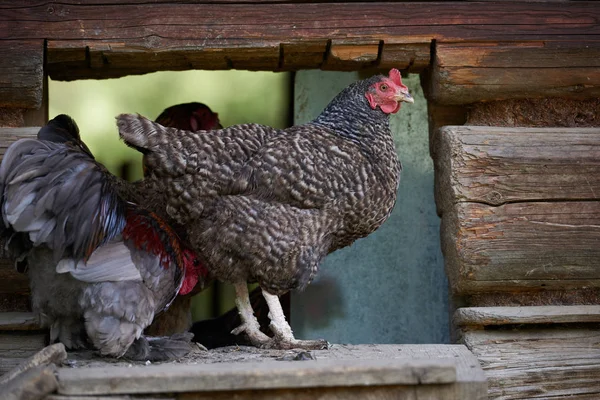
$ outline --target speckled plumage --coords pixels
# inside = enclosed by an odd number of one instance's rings
[[[383,77],[378,76],[351,85],[336,97],[318,118],[307,124],[281,130],[254,124],[238,125],[211,133],[200,131],[194,133],[163,127],[138,115],[122,115],[118,117],[119,132],[126,143],[144,151],[153,172],[147,179],[157,190],[167,194],[167,213],[187,228],[190,240],[213,274],[224,281],[255,281],[271,293],[278,294],[307,285],[314,276],[322,259],[329,253],[373,232],[387,219],[395,203],[401,170],[389,128],[389,115],[376,108],[370,108],[364,92]]]

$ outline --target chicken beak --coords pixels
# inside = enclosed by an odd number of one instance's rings
[[[395,100],[401,102],[414,103],[414,98],[407,92],[397,92],[395,96],[394,95]]]

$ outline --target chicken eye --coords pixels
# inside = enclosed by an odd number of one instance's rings
[[[380,85],[380,90],[382,91],[386,91],[388,88],[389,87],[385,84],[381,84],[383,85]]]

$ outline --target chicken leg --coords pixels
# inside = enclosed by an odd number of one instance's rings
[[[236,297],[235,301],[242,323],[241,325],[234,329],[231,333],[236,335],[245,332],[253,345],[260,348],[269,348],[288,349],[299,348],[311,350],[312,349],[323,349],[328,347],[327,341],[323,340],[298,340],[294,338],[291,328],[285,318],[278,296],[270,294],[264,290],[262,290],[263,295],[269,308],[270,328],[275,336],[271,338],[260,331],[260,325],[255,316],[250,301],[246,282],[235,284]]]
[[[241,325],[231,331],[232,334],[237,335],[245,331],[252,343],[252,344],[258,347],[263,347],[272,339],[261,331],[260,330],[260,325],[254,314],[250,301],[249,294],[246,282],[242,282],[234,284],[236,295],[235,302],[242,322]]]
[[[274,337],[271,343],[269,343],[269,347],[283,349],[287,349],[300,348],[310,350],[326,349],[329,345],[328,342],[324,340],[301,340],[295,339],[292,330],[285,317],[278,296],[268,293],[263,288],[262,292],[269,308],[270,328],[274,334]]]

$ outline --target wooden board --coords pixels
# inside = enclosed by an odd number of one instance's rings
[[[511,203],[496,207],[478,203],[457,203],[453,209],[444,212],[441,227],[442,248],[445,258],[446,270],[454,294],[467,294],[486,292],[537,289],[569,289],[600,286],[600,202],[594,201],[571,202],[529,202]]]
[[[19,331],[40,330],[40,322],[38,314],[31,312],[0,312],[0,331]]]
[[[463,331],[463,341],[478,359],[481,364],[489,383],[489,399],[546,399],[553,398],[596,399],[600,397],[600,330],[596,328],[584,329],[549,328],[542,329]]]
[[[518,201],[595,200],[600,199],[600,128],[521,128],[474,126],[447,126],[442,128],[436,138],[435,148],[436,184],[436,201],[442,213],[460,202],[474,202],[495,205]]]
[[[464,44],[437,43],[435,50],[435,54],[428,93],[430,100],[443,104],[464,104],[485,101],[513,98],[540,98],[550,96],[568,96],[578,98],[600,97],[600,42],[590,42],[582,46],[580,42],[564,41],[559,42],[533,41],[522,43],[474,43]]]
[[[59,372],[60,394],[98,394],[161,393],[176,392],[263,389],[340,386],[405,385],[453,383],[456,379],[455,367],[450,361],[400,360],[362,360],[359,365],[355,360],[334,360],[291,362],[280,362],[274,361],[252,364],[241,364],[227,363],[208,365],[171,365],[168,369],[160,366],[152,366],[145,368],[107,367],[100,370],[92,369],[63,369]]]
[[[42,38],[26,40],[0,40],[0,54],[4,55],[0,59],[0,107],[23,108],[36,109],[42,107],[43,91],[43,82],[44,42]],[[2,33],[3,39],[6,39],[6,34]]]
[[[578,306],[540,306],[518,307],[466,307],[457,309],[453,317],[453,324],[456,326],[468,326],[477,327],[511,325],[544,324],[592,323],[600,323],[600,305],[580,305]]]
[[[47,60],[50,76],[54,79],[105,78],[165,69],[202,68],[295,69],[302,63],[286,62],[285,46],[294,47],[300,54],[305,42],[309,48],[316,43],[361,40],[380,42],[375,61],[373,48],[360,52],[364,61],[351,61],[359,65],[379,63],[386,68],[397,63],[417,72],[429,64],[431,42],[498,41],[579,41],[581,47],[600,38],[600,10],[589,2],[511,2],[510,7],[494,2],[404,2],[396,4],[389,2],[287,2],[280,4],[237,2],[130,2],[126,3],[110,1],[85,4],[78,1],[66,1],[49,5],[39,2],[24,6],[21,1],[11,0],[3,5],[0,25],[6,33],[5,40],[48,40]],[[320,53],[306,49],[311,58],[305,63],[314,68],[320,67],[325,60],[311,57]],[[414,45],[406,55],[403,45]],[[335,49],[321,54],[343,54]],[[340,69],[349,68],[341,62]]]
[[[221,348],[188,356],[178,362],[144,366],[142,362],[134,365],[121,361],[107,363],[86,359],[70,358],[67,363],[77,368],[62,367],[59,371],[59,395],[70,396],[138,393],[142,394],[190,391],[190,397],[178,393],[177,398],[215,398],[220,399],[281,398],[283,394],[290,399],[329,398],[333,399],[356,398],[382,399],[394,394],[403,398],[485,399],[486,389],[485,378],[473,355],[463,345],[333,345],[331,349],[310,352],[315,361],[276,361],[299,351],[262,350],[246,347]]]

